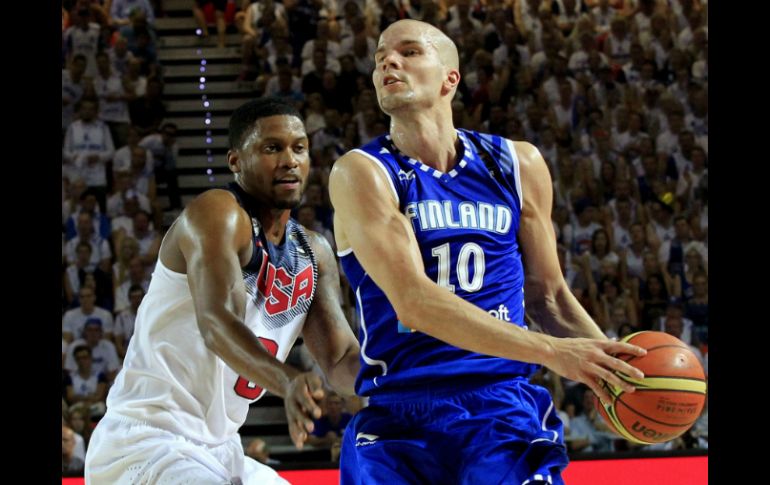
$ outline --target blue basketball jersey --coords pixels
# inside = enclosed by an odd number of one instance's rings
[[[389,177],[391,190],[398,201],[400,210],[410,221],[420,248],[427,275],[443,287],[501,320],[524,327],[524,276],[517,236],[522,204],[519,164],[512,142],[502,137],[458,129],[463,157],[449,173],[443,173],[404,155],[393,144],[389,135],[384,135],[354,151],[373,161]],[[366,273],[352,251],[340,252],[342,266],[356,296],[356,309],[359,315],[362,366],[356,384],[357,394],[368,395],[432,383],[446,382],[448,386],[480,376],[507,378],[531,375],[539,366],[480,354],[457,348],[425,334],[411,331],[401,323],[384,293]]]

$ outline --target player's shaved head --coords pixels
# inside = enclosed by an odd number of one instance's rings
[[[404,19],[393,23],[382,32],[381,39],[388,31],[397,30],[414,35],[414,40],[421,41],[435,48],[442,63],[449,69],[459,69],[459,56],[456,44],[449,37],[436,27],[424,22],[410,19]]]

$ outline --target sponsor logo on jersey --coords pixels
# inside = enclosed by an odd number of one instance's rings
[[[398,174],[399,181],[400,180],[405,180],[405,181],[416,178],[415,177],[414,170],[404,171],[403,169],[399,169]]]
[[[507,306],[503,304],[501,304],[495,309],[488,310],[488,313],[495,318],[505,321],[510,322],[509,314],[509,310]]]
[[[364,446],[371,445],[375,443],[379,437],[378,435],[368,434],[360,432],[356,436],[356,447],[360,446]]]

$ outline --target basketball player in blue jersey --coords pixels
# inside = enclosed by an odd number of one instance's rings
[[[190,202],[164,238],[148,292],[138,310],[134,335],[128,347],[123,367],[107,399],[107,413],[95,429],[86,457],[85,474],[86,484],[170,483],[267,484],[287,483],[271,469],[244,455],[238,430],[243,425],[251,402],[262,396],[265,389],[284,398],[291,438],[300,449],[313,427],[313,419],[321,417],[322,382],[316,374],[303,373],[283,363],[299,333],[335,388],[350,395],[359,366],[359,345],[339,306],[339,279],[335,257],[324,237],[306,230],[289,217],[289,210],[299,204],[309,171],[308,138],[299,112],[288,102],[267,98],[246,103],[235,111],[230,121],[228,164],[236,179],[226,190],[211,189]]]
[[[403,20],[390,25],[380,36],[373,79],[380,107],[391,116],[390,133],[344,155],[335,163],[330,178],[330,194],[335,210],[335,234],[342,265],[355,293],[360,329],[362,367],[356,382],[356,392],[370,397],[370,405],[355,416],[344,433],[341,460],[341,484],[562,484],[561,472],[568,462],[560,423],[547,390],[528,383],[528,378],[541,364],[567,378],[586,383],[601,399],[610,400],[602,381],[633,391],[614,371],[641,378],[641,372],[612,354],[645,355],[642,348],[608,340],[572,295],[560,271],[551,219],[552,184],[544,159],[531,144],[454,128],[450,104],[460,80],[457,47],[441,31],[423,22]],[[529,312],[548,334],[529,332],[524,321],[524,301]]]

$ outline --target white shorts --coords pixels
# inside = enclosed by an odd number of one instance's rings
[[[93,433],[87,450],[85,464],[85,485],[122,484],[170,485],[175,484],[289,485],[287,481],[282,478],[271,468],[245,456],[239,436],[235,436],[229,441],[217,446],[210,446],[195,442],[183,436],[129,418],[112,416],[108,413],[99,423]]]

